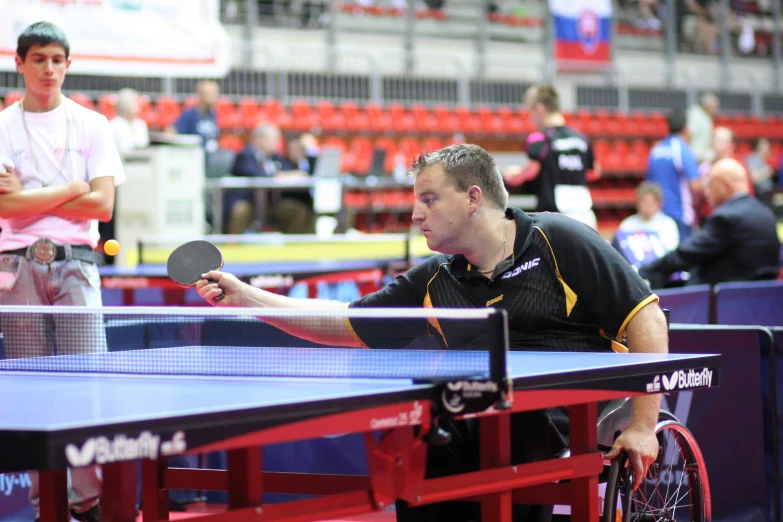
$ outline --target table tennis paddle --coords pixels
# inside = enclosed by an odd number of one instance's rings
[[[194,240],[181,245],[171,252],[167,261],[167,271],[169,278],[182,287],[192,287],[200,280],[202,275],[210,271],[222,269],[224,262],[222,254],[216,246],[206,240]],[[222,299],[226,294],[222,293],[216,300]]]

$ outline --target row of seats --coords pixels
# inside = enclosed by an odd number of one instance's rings
[[[507,106],[480,106],[473,109],[463,106],[454,108],[441,104],[430,107],[420,104],[405,105],[394,103],[384,106],[374,103],[359,104],[347,101],[337,104],[324,100],[312,103],[301,99],[293,100],[287,108],[277,99],[242,98],[236,103],[227,98],[221,98],[215,106],[219,128],[228,132],[247,132],[261,122],[274,122],[287,131],[303,132],[319,129],[323,132],[394,134],[455,134],[518,137],[527,135],[534,130],[528,112]],[[595,112],[580,110],[567,116],[569,124],[591,136],[660,138],[667,134],[666,120],[662,113],[635,113],[627,114],[601,110]],[[141,101],[141,116],[151,128],[164,128],[172,124],[183,110],[195,105],[196,97],[189,97],[181,103],[173,97],[161,95],[153,102],[145,97]],[[81,105],[98,111],[110,118],[114,117],[116,96],[112,94],[101,95],[97,101],[82,93],[74,92],[68,96]],[[22,94],[14,90],[5,96],[5,106],[21,98]]]
[[[384,170],[392,173],[397,166],[407,166],[422,153],[437,150],[451,144],[454,140],[435,137],[421,139],[409,136],[398,139],[386,136],[375,138],[364,136],[357,136],[350,138],[339,136],[330,136],[320,140],[322,145],[338,148],[342,151],[342,159],[341,170],[362,176],[368,174],[371,169],[372,157],[375,149],[385,150]],[[648,154],[651,146],[649,141],[640,139],[630,141],[622,139],[611,140],[607,139],[598,139],[593,142],[595,155],[601,162],[603,171],[608,175],[615,176],[629,175],[637,178],[646,171]],[[224,135],[219,140],[220,147],[238,152],[245,146],[245,139],[236,135]],[[522,148],[521,142],[517,150],[521,154]]]
[[[347,101],[337,104],[324,100],[315,102],[299,99],[293,100],[287,108],[277,99],[243,98],[236,102],[222,97],[216,104],[217,121],[221,130],[229,132],[246,132],[261,122],[270,121],[287,131],[301,132],[319,129],[323,132],[394,134],[454,134],[519,137],[533,132],[533,126],[526,112],[507,106],[479,106],[474,109],[441,105],[430,107],[420,104],[405,105],[394,103],[384,106],[374,103],[359,104]],[[569,124],[592,137],[661,138],[667,134],[668,128],[664,114],[657,112],[648,113],[634,112],[628,114],[617,111],[599,110],[578,110],[565,115]],[[771,115],[764,118],[751,115],[718,115],[715,124],[729,126],[740,141],[763,136],[773,140],[783,138],[783,116]],[[172,124],[183,110],[193,106],[197,100],[192,95],[181,103],[174,97],[160,95],[153,102],[143,96],[140,116],[153,128],[164,128]],[[110,118],[114,117],[116,96],[111,94],[102,95],[96,100],[82,93],[75,92],[68,95],[77,103],[100,112]],[[21,98],[22,92],[13,91],[6,94],[5,106]]]
[[[409,165],[419,154],[436,150],[451,144],[454,140],[431,136],[423,139],[408,136],[397,139],[387,136],[374,138],[366,136],[345,137],[332,135],[321,139],[321,144],[340,149],[342,153],[342,171],[364,176],[370,172],[374,149],[380,149],[386,152],[384,166],[385,172],[393,172],[396,167]],[[631,140],[620,138],[614,139],[600,138],[592,141],[595,156],[599,161],[606,176],[616,178],[627,176],[636,179],[643,176],[647,169],[648,159],[653,141],[639,138]],[[219,141],[221,148],[233,150],[237,152],[244,147],[245,141],[241,136],[230,134],[221,137]],[[783,153],[783,145],[775,142],[769,162],[776,169]],[[751,150],[751,144],[742,141],[737,147],[737,157],[744,158]],[[517,151],[522,152],[522,144],[518,143]]]

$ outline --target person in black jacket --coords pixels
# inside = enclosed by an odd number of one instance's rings
[[[653,279],[657,276],[665,276],[681,270],[688,270],[691,274],[690,284],[715,284],[734,281],[748,281],[760,278],[762,274],[778,266],[780,244],[777,234],[775,217],[769,209],[748,193],[748,185],[744,167],[737,161],[731,158],[718,161],[709,173],[705,186],[705,195],[714,210],[704,223],[700,231],[680,244],[678,248],[659,259],[641,267],[638,274],[647,279]]]

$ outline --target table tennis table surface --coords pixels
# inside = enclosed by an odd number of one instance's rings
[[[377,269],[384,269],[397,262],[403,263],[400,259],[387,259],[326,260],[259,262],[246,262],[226,263],[221,270],[232,274],[239,278],[244,278],[262,275],[275,275],[279,274],[296,275],[309,275]],[[166,264],[143,264],[134,266],[103,266],[99,269],[101,277],[129,277],[168,278]],[[417,259],[412,262],[418,262],[422,259]]]
[[[428,398],[433,385],[423,380],[473,376],[486,371],[488,356],[486,352],[418,350],[368,350],[337,348],[264,348],[208,346],[153,349],[0,361],[2,420],[0,432],[53,433],[71,430],[100,430],[107,426],[143,427],[148,422],[176,425],[179,421],[198,417],[203,425],[211,414],[224,419],[225,414],[240,416],[253,412],[275,419]],[[506,365],[515,390],[573,388],[596,389],[626,389],[641,392],[655,374],[717,366],[718,355],[581,353],[566,352],[509,352]],[[292,356],[302,363],[290,364]]]

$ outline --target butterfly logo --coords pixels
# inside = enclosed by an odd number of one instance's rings
[[[86,466],[92,463],[95,455],[96,445],[95,439],[91,438],[84,443],[81,450],[73,444],[68,444],[65,449],[66,457],[70,465],[74,467],[79,467]]]
[[[667,391],[674,389],[677,385],[679,371],[675,371],[669,378],[663,374],[662,379],[664,387]]]

